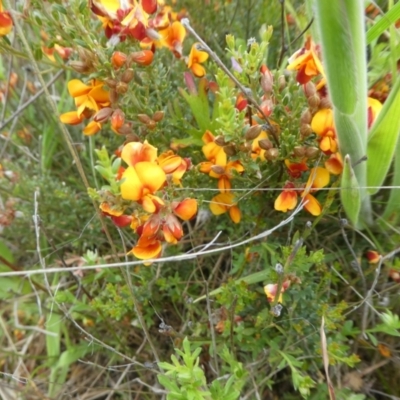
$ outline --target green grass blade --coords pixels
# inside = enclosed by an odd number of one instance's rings
[[[392,162],[396,146],[400,131],[400,80],[398,80],[393,88],[370,132],[369,136],[367,152],[368,157],[367,168],[367,182],[368,186],[377,187],[368,190],[372,194],[377,193],[385,178]]]
[[[368,45],[369,44],[376,39],[387,29],[400,18],[400,2],[396,3],[388,12],[383,15],[381,19],[377,22],[368,30],[366,40]]]

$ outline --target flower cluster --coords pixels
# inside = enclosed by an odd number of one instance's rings
[[[110,217],[117,226],[130,226],[139,237],[137,242],[130,253],[140,259],[150,259],[160,257],[162,250],[162,242],[176,244],[183,236],[183,229],[179,219],[187,221],[193,218],[197,212],[197,200],[186,198],[178,201],[170,199],[176,185],[181,185],[181,180],[185,172],[190,166],[190,160],[184,159],[170,151],[157,156],[157,149],[145,141],[144,143],[136,142],[129,142],[122,148],[121,159],[126,163],[127,167],[119,167],[116,176],[120,183],[120,197],[123,202],[107,194],[103,195],[104,200],[100,207],[103,212]],[[131,215],[127,214],[125,210],[134,208]]]
[[[233,222],[239,223],[241,218],[241,213],[236,203],[234,194],[231,191],[231,181],[233,177],[233,171],[239,174],[244,171],[244,167],[238,160],[234,161],[228,161],[228,157],[222,143],[223,139],[216,137],[210,132],[206,131],[202,138],[204,145],[202,148],[203,153],[207,160],[199,165],[200,171],[207,174],[213,178],[218,179],[218,188],[221,193],[215,196],[210,203],[210,209],[214,215],[220,215],[228,212]]]
[[[317,167],[309,169],[307,162],[313,159],[318,152],[314,148],[299,146],[294,149],[293,157],[298,159],[294,162],[285,160],[290,180],[285,184],[283,192],[279,195],[275,202],[275,210],[286,212],[296,207],[299,193],[305,204],[304,208],[314,216],[319,216],[323,208],[312,193],[328,185],[330,181],[330,175],[341,175],[343,168],[343,161],[340,152],[334,122],[333,111],[328,96],[324,71],[319,56],[319,48],[312,43],[311,38],[308,38],[303,48],[297,51],[289,60],[288,70],[297,71],[296,81],[302,85],[309,107],[302,113],[300,131],[304,140],[314,132],[320,151],[326,156],[324,161],[325,167]],[[368,97],[368,126],[370,127],[380,110],[382,106],[380,102]],[[298,186],[292,181],[301,177],[303,173],[309,171],[309,177],[305,188]]]
[[[90,6],[92,11],[101,21],[107,37],[115,43],[119,41],[124,41],[128,38],[134,39],[140,42],[140,46],[145,49],[150,49],[153,53],[157,48],[164,47],[168,48],[178,59],[182,57],[183,42],[186,36],[185,29],[179,20],[185,15],[172,12],[171,8],[156,0],[129,0],[125,1],[119,0],[108,1],[104,0],[90,0]],[[196,76],[200,77],[205,75],[205,69],[201,64],[205,62],[208,58],[208,53],[199,49],[199,44],[195,43],[192,47],[189,55],[186,60],[188,66]]]

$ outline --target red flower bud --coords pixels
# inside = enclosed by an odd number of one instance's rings
[[[125,116],[122,110],[118,109],[114,111],[111,117],[111,125],[114,130],[118,131],[123,125],[125,121]]]
[[[113,53],[111,59],[111,64],[113,65],[114,69],[118,69],[122,67],[125,63],[127,59],[127,55],[125,53],[118,51],[117,51]]]
[[[154,57],[154,53],[150,50],[141,50],[143,51],[139,51],[131,53],[128,58],[128,63],[130,64],[133,62],[140,65],[145,66],[149,66],[152,62]]]

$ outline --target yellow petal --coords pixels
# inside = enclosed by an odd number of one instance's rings
[[[134,167],[128,167],[124,172],[122,176],[121,191],[121,196],[123,199],[137,201],[141,199],[143,190],[143,185],[141,181],[138,176]]]
[[[297,194],[295,191],[291,190],[284,190],[276,199],[274,203],[274,209],[278,211],[287,212],[288,210],[292,210],[296,207],[297,203]]]
[[[239,208],[235,205],[229,209],[229,213],[230,217],[235,224],[239,223],[241,219],[241,213]]]
[[[102,86],[97,86],[90,90],[90,91],[88,95],[97,103],[101,103],[105,105],[106,104],[110,101],[109,96],[109,92],[103,89]]]
[[[88,94],[92,88],[88,86],[78,79],[73,79],[68,82],[68,90],[71,96],[75,98],[76,97]]]
[[[60,115],[60,121],[65,124],[75,125],[79,124],[83,121],[83,117],[78,116],[78,115],[77,111],[72,111]]]
[[[203,77],[206,73],[206,72],[205,68],[201,65],[197,63],[193,63],[190,68],[193,73],[196,77]]]
[[[306,187],[310,187],[318,189],[322,188],[328,185],[330,180],[330,175],[328,170],[324,168],[320,167],[315,167],[310,170],[310,174]]]
[[[228,211],[229,207],[233,206],[234,200],[234,196],[233,194],[229,192],[224,192],[226,193],[221,193],[214,197],[211,202],[210,204],[210,208],[211,212],[215,215],[219,215],[224,213]]]
[[[154,242],[143,247],[139,246],[135,246],[131,251],[130,253],[132,253],[136,258],[145,260],[158,258],[161,254],[162,246],[160,241],[154,241]]]
[[[166,176],[164,172],[161,167],[156,164],[149,162],[138,162],[135,166],[136,173],[140,180],[143,184],[144,188],[143,194],[153,193],[162,187],[166,180]]]
[[[97,122],[93,121],[91,121],[83,130],[84,135],[89,136],[93,135],[97,133],[101,130],[101,124]]]
[[[333,129],[334,125],[333,118],[333,111],[330,109],[320,109],[314,116],[311,123],[311,127],[314,132],[318,135],[322,135],[329,129]]]
[[[310,214],[314,216],[318,216],[321,214],[322,208],[321,204],[318,201],[314,196],[310,194],[306,194],[303,198],[307,203],[304,207]]]
[[[125,145],[121,153],[121,157],[129,166],[133,166],[140,162],[146,161],[150,162],[154,162],[157,158],[157,148],[149,144],[146,140],[143,144],[139,142],[130,142]]]
[[[185,221],[191,219],[196,215],[198,207],[197,201],[194,199],[187,198],[180,202],[176,205],[173,208],[173,212],[180,218]]]

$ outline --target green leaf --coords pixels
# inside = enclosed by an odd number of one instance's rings
[[[400,79],[398,79],[391,91],[389,96],[371,129],[369,136],[367,151],[368,158],[367,165],[367,185],[375,188],[368,189],[371,194],[379,192],[379,186],[381,186],[385,179],[395,153],[396,146],[400,131]]]
[[[361,198],[359,185],[353,169],[351,165],[351,160],[349,155],[346,155],[344,165],[341,188],[341,198],[343,206],[348,217],[353,224],[357,226],[360,211],[361,207]]]
[[[195,95],[193,94],[189,94],[184,90],[180,88],[179,91],[180,93],[185,99],[188,103],[190,107],[194,117],[201,131],[204,131],[208,129],[210,125],[210,111],[209,107],[208,98],[205,89],[204,90],[199,86],[199,93]]]
[[[158,379],[161,385],[163,385],[166,389],[170,391],[179,393],[180,390],[178,386],[171,378],[171,377],[160,374],[158,375]]]
[[[398,2],[386,13],[367,31],[367,35],[366,39],[368,44],[369,44],[376,39],[387,29],[400,18],[400,2]]]
[[[49,316],[46,322],[46,330],[55,334],[56,335],[46,335],[46,347],[48,358],[52,359],[52,363],[56,362],[60,353],[60,333],[62,321],[62,317],[55,312],[52,312]]]
[[[51,369],[51,373],[49,379],[50,384],[49,389],[49,397],[54,397],[58,390],[62,389],[67,377],[70,366],[76,361],[84,356],[90,349],[87,343],[77,345],[61,353],[61,354],[56,365]]]
[[[345,2],[334,0],[319,0],[315,2],[317,13],[317,20],[320,31],[320,35],[323,47],[323,55],[324,65],[326,69],[330,94],[333,103],[342,113],[349,114],[353,114],[356,108],[356,104],[358,96],[357,90],[356,61],[357,54],[354,53],[354,42],[351,16],[346,8]],[[359,0],[352,0],[356,2]]]

